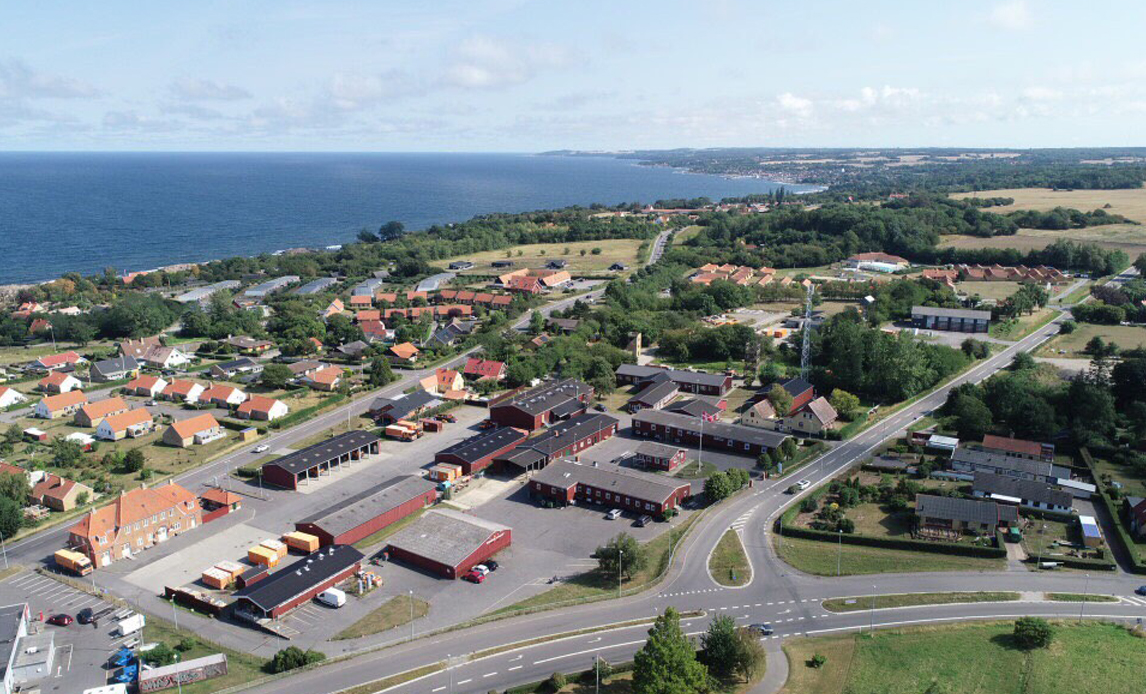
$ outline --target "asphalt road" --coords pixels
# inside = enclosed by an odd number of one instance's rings
[[[450,668],[388,690],[403,692],[483,692],[541,679],[556,671],[576,671],[589,668],[596,653],[611,661],[626,661],[643,643],[647,625],[609,626],[653,617],[669,605],[683,611],[701,610],[703,615],[684,621],[688,633],[700,633],[714,614],[728,614],[741,623],[771,622],[777,631],[768,646],[787,637],[883,626],[1033,615],[1056,617],[1085,616],[1131,620],[1146,616],[1146,603],[1132,594],[1142,580],[1122,573],[1087,575],[1076,572],[1000,572],[901,574],[824,578],[799,573],[775,557],[769,536],[772,519],[784,508],[842,470],[869,455],[876,446],[943,404],[950,389],[966,382],[978,383],[1008,365],[1017,353],[1031,351],[1057,333],[1059,318],[997,353],[940,388],[903,407],[821,457],[793,477],[811,480],[814,485],[798,496],[784,493],[793,478],[762,482],[712,510],[679,549],[666,578],[656,589],[634,596],[504,620],[458,630],[360,656],[290,678],[291,687],[318,692],[332,692],[448,660]],[[827,613],[821,606],[822,599],[908,592],[974,591],[979,590],[1022,592],[1027,601],[889,609],[840,614]],[[755,572],[748,586],[732,589],[716,585],[707,572],[707,555],[729,527],[738,529]],[[1085,592],[1119,595],[1119,603],[1070,604],[1040,601],[1041,592]],[[283,685],[279,682],[251,689],[258,692],[280,691]],[[512,644],[553,636],[543,643],[516,648]],[[596,629],[593,633],[560,637],[573,631]],[[506,649],[483,657],[483,650]]]

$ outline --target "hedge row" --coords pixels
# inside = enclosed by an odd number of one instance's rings
[[[1100,571],[1116,571],[1116,565],[1114,561],[1109,559],[1091,559],[1079,557],[1043,556],[1042,563],[1052,562],[1056,563],[1064,567],[1078,569]],[[1039,559],[1036,557],[1029,557],[1027,563],[1035,564]]]
[[[784,536],[828,542],[842,542],[846,544],[902,550],[928,552],[942,554],[986,558],[1005,558],[1008,554],[1003,546],[992,547],[892,538],[875,537],[856,534],[840,533],[793,527],[784,527],[782,517],[777,523],[777,531]]]
[[[346,395],[339,393],[335,393],[318,404],[290,413],[286,416],[271,423],[270,427],[276,429],[284,428],[292,425],[297,422],[310,417],[320,411],[328,408],[346,399]]]
[[[1130,569],[1135,574],[1146,574],[1146,564],[1139,555],[1136,543],[1124,526],[1118,504],[1113,501],[1108,495],[1093,467],[1093,459],[1087,448],[1083,447],[1079,451],[1097,487],[1099,500],[1114,521],[1113,525],[1131,563]],[[1110,544],[1110,537],[1107,542]]]

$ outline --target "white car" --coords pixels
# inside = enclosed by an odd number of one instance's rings
[[[255,447],[254,450],[255,453],[261,453],[265,452],[269,450],[269,446],[265,444],[262,444]]]
[[[804,490],[811,486],[811,482],[805,479],[806,480],[801,480],[796,483],[796,485],[800,491]]]
[[[489,568],[483,564],[475,565],[471,570],[475,572],[481,573],[483,575],[487,575],[491,572]]]
[[[611,509],[606,515],[607,520],[616,520],[621,516],[622,512],[620,509]]]

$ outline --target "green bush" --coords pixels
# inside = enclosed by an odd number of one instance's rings
[[[296,646],[291,646],[277,652],[264,666],[267,671],[273,674],[285,672],[315,663],[320,662],[326,658],[324,653],[310,650],[304,651]]]
[[[810,667],[817,669],[821,668],[827,662],[827,658],[821,654],[817,653],[812,656],[808,663]]]
[[[562,673],[558,672],[554,672],[549,679],[550,686],[556,691],[558,691],[567,686],[567,677]]]
[[[1054,635],[1052,626],[1044,619],[1036,617],[1023,617],[1015,621],[1013,636],[1016,645],[1022,649],[1029,650],[1048,647],[1053,640]]]

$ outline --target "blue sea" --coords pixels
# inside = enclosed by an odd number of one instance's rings
[[[769,191],[777,185],[761,180],[689,174],[608,157],[579,157],[514,154],[112,153],[0,153],[0,284],[47,280],[73,270],[89,275],[110,266],[119,271],[144,270],[168,264],[256,254],[294,247],[320,247],[352,241],[361,228],[375,229],[387,220],[400,220],[409,229],[422,229],[432,224],[463,221],[477,214],[522,211],[597,203],[652,202],[658,199],[705,196],[715,199]]]

